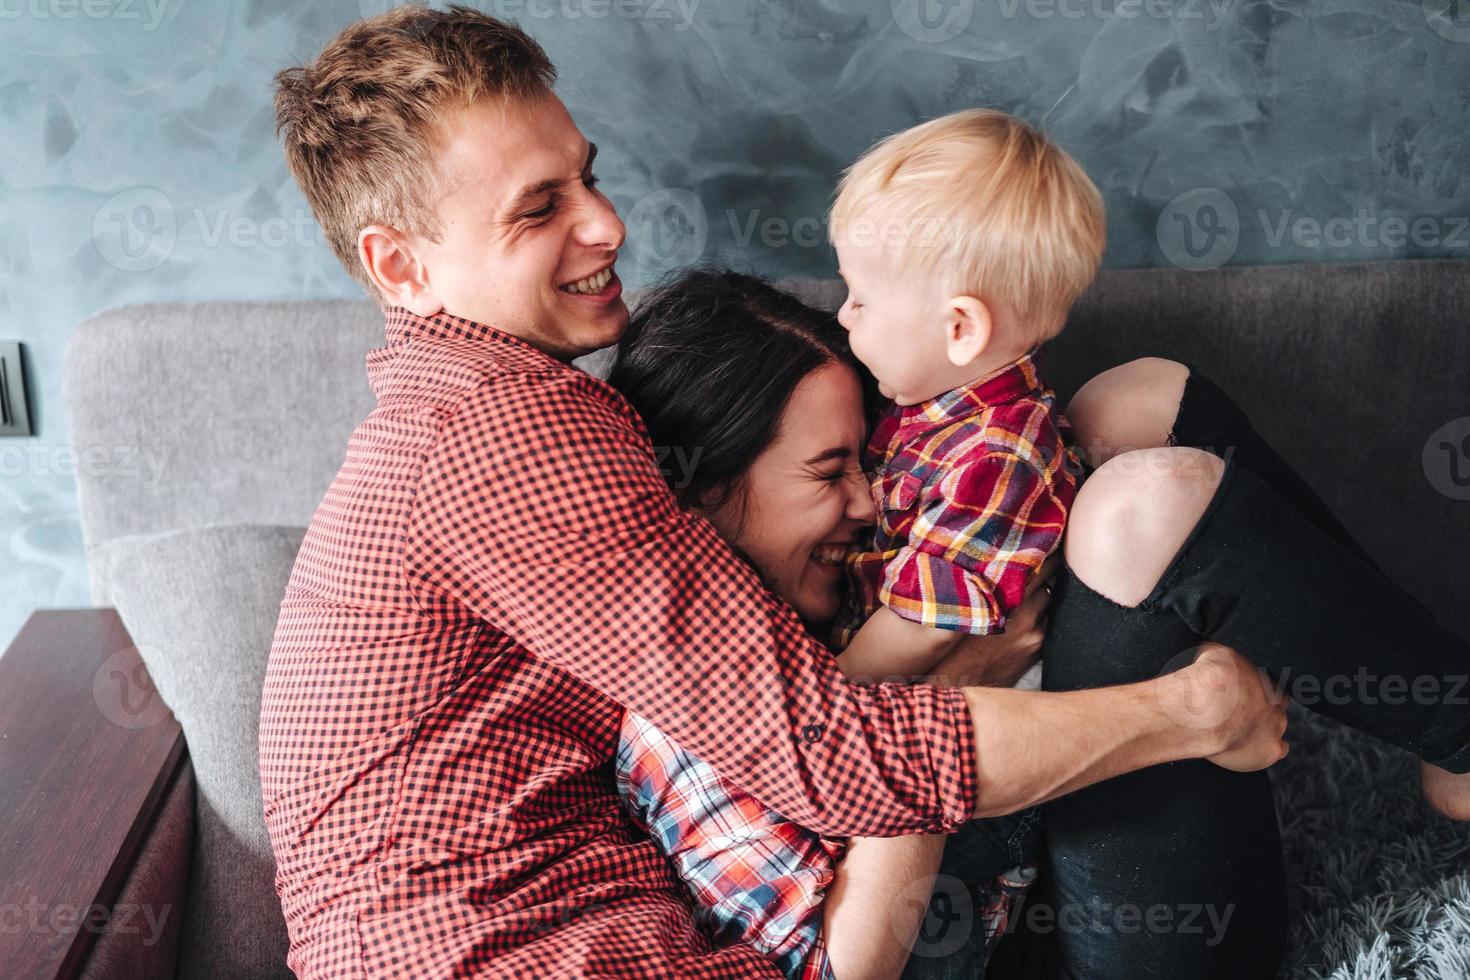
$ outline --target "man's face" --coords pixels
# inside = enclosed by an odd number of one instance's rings
[[[423,267],[429,305],[439,304],[444,312],[504,330],[564,360],[616,343],[627,324],[628,313],[613,265],[626,230],[608,199],[596,189],[591,167],[596,150],[577,129],[562,102],[550,93],[527,103],[484,99],[446,115],[437,146],[441,194],[431,203],[441,223],[440,242],[418,241],[414,250]]]

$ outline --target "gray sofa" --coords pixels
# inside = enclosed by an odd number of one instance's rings
[[[382,340],[382,315],[367,301],[259,303],[158,304],[104,312],[81,323],[67,351],[65,377],[74,446],[133,450],[134,467],[79,468],[80,503],[96,605],[116,607],[187,739],[193,778],[175,783],[124,893],[183,909],[176,945],[130,946],[126,937],[105,936],[92,953],[92,976],[284,977],[285,932],[271,884],[271,859],[260,813],[255,750],[257,700],[277,604],[303,529],[341,461],[348,434],[372,406],[362,357]],[[1229,268],[1203,273],[1163,270],[1108,270],[1081,304],[1047,359],[1052,382],[1064,398],[1092,373],[1142,354],[1191,360],[1235,394],[1269,439],[1302,471],[1385,568],[1454,627],[1470,632],[1470,568],[1464,560],[1470,512],[1451,453],[1430,442],[1470,435],[1448,425],[1470,414],[1470,261],[1405,261],[1392,263]],[[809,302],[831,306],[841,297],[840,283],[821,281],[789,284]]]

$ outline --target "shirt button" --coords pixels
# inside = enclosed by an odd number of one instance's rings
[[[823,737],[824,733],[824,726],[817,724],[811,724],[803,727],[801,733],[803,740],[808,743],[815,743]]]

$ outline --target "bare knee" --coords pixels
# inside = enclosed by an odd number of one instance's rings
[[[1070,569],[1089,587],[1120,604],[1135,607],[1150,594],[1207,508],[1223,475],[1224,461],[1208,453],[1193,448],[1156,448],[1123,453],[1104,464],[1085,482],[1073,506],[1065,539],[1065,556]]]
[[[1427,762],[1421,762],[1421,773],[1423,793],[1430,805],[1442,815],[1457,821],[1470,821],[1470,774],[1452,774]]]
[[[1162,358],[1150,357],[1135,360],[1104,371],[1086,383],[1072,399],[1064,413],[1072,423],[1078,449],[1092,467],[1100,466],[1108,460],[1130,450],[1164,447],[1175,421],[1188,373],[1186,365]]]

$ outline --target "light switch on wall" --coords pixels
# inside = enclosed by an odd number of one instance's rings
[[[28,398],[21,355],[21,344],[14,341],[0,341],[0,437],[25,436],[33,435],[28,406]]]

